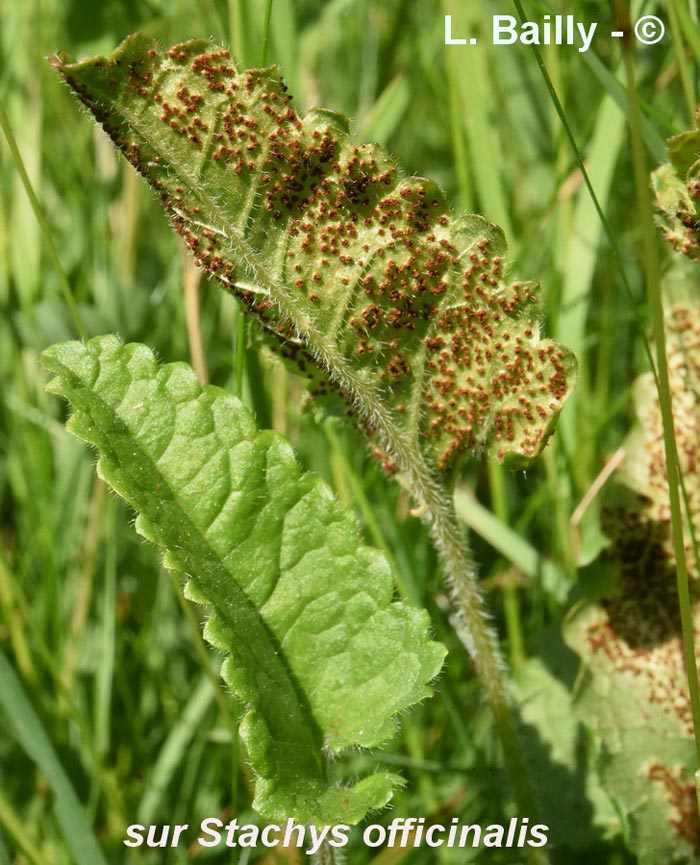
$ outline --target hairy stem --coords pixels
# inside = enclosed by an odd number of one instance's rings
[[[504,673],[505,665],[498,646],[497,636],[488,623],[488,617],[478,588],[473,557],[460,529],[453,503],[448,491],[436,478],[434,472],[417,446],[396,427],[392,411],[385,406],[378,392],[361,380],[332,342],[317,330],[311,322],[306,322],[306,344],[318,363],[347,396],[349,400],[375,431],[378,438],[395,461],[422,510],[441,559],[446,579],[451,589],[457,612],[452,624],[469,653],[483,685],[501,745],[519,816],[535,816],[535,803],[506,692]],[[533,849],[529,853],[530,862],[543,862],[547,859],[540,851]],[[280,305],[284,312],[287,290],[280,286]]]
[[[520,816],[535,815],[534,800],[507,698],[503,673],[504,667],[495,634],[487,622],[488,617],[478,589],[473,558],[461,532],[451,498],[418,448],[398,427],[394,420],[393,413],[384,403],[379,392],[360,377],[329,337],[318,330],[313,322],[307,319],[303,323],[303,335],[308,350],[372,428],[405,477],[409,488],[424,510],[424,515],[441,558],[446,578],[451,588],[457,609],[456,621],[453,625],[470,654],[483,684],[503,751],[506,766]],[[277,282],[274,293],[283,315],[291,321],[296,320],[293,297],[287,287]],[[262,286],[271,281],[263,268],[248,249],[246,264]]]
[[[469,652],[485,690],[503,750],[504,759],[520,816],[535,815],[534,799],[507,697],[503,673],[504,667],[496,635],[488,623],[488,617],[478,588],[473,557],[460,529],[452,500],[444,486],[437,481],[423,454],[397,430],[389,412],[375,392],[355,380],[355,375],[339,352],[322,339],[317,342],[312,338],[307,343],[322,365],[374,427],[378,436],[397,463],[415,497],[423,507],[424,516],[441,559],[445,575],[452,592],[457,611],[452,624]],[[537,861],[539,854],[535,852],[533,861]]]
[[[317,852],[310,854],[309,859],[311,865],[344,865],[346,859],[343,852],[329,843],[327,839],[323,839],[320,847]]]
[[[453,626],[469,652],[485,690],[502,747],[506,766],[520,816],[534,815],[535,809],[533,796],[507,698],[503,673],[504,667],[496,635],[488,623],[488,617],[478,588],[473,557],[460,528],[452,500],[444,486],[437,481],[423,454],[397,430],[390,413],[371,389],[359,386],[343,357],[332,347],[328,353],[326,347],[309,340],[309,345],[323,365],[375,428],[378,436],[399,467],[415,497],[423,508],[424,516],[441,559],[445,575],[452,592],[457,611]]]
[[[506,693],[503,671],[505,666],[498,645],[497,635],[488,623],[488,616],[478,587],[472,554],[462,534],[451,499],[435,484],[423,485],[423,472],[417,471],[412,479],[412,486],[422,497],[427,507],[425,517],[429,524],[432,537],[442,560],[444,571],[451,588],[457,612],[452,623],[471,656],[486,693],[503,751],[504,759],[520,816],[535,816],[535,807],[533,795]]]

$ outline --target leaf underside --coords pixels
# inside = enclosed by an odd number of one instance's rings
[[[343,116],[318,109],[299,119],[276,67],[239,72],[225,50],[198,39],[164,51],[146,35],[129,37],[111,56],[73,63],[61,55],[52,62],[126,156],[158,192],[171,219],[201,265],[253,311],[279,351],[301,371],[317,377],[312,390],[338,392],[362,415],[371,436],[378,405],[401,440],[420,450],[433,466],[446,470],[477,449],[514,464],[529,460],[542,449],[573,383],[575,362],[571,352],[540,336],[535,283],[505,284],[506,246],[501,230],[476,215],[453,216],[440,189],[430,180],[402,176],[393,162],[378,145],[352,145]]]
[[[605,515],[605,528],[613,543],[608,554],[617,569],[617,592],[597,604],[587,604],[570,616],[564,633],[569,643],[581,656],[587,673],[579,701],[579,715],[597,730],[603,743],[602,781],[629,814],[632,844],[642,865],[697,862],[700,855],[700,828],[692,767],[696,762],[691,705],[688,694],[678,602],[661,410],[653,376],[645,373],[634,384],[634,398],[639,424],[625,439],[625,458],[617,476],[618,485]],[[668,362],[680,472],[687,498],[684,532],[686,561],[689,575],[694,631],[700,634],[700,563],[697,556],[697,542],[700,537],[700,465],[697,460],[700,437],[700,324],[694,267],[677,260],[666,275],[664,288],[669,306],[665,321]],[[660,226],[667,242],[693,262],[700,260],[700,130],[694,128],[667,140],[668,162],[652,175]]]
[[[678,603],[661,414],[653,375],[642,375],[635,384],[635,402],[640,425],[625,439],[625,459],[619,473],[615,504],[607,510],[605,528],[612,541],[610,557],[617,563],[618,593],[597,604],[586,605],[569,619],[565,638],[583,659],[587,673],[578,706],[583,718],[597,729],[603,742],[604,754],[601,768],[605,786],[623,804],[630,817],[632,841],[642,865],[654,865],[659,862],[696,862],[700,852],[700,830],[692,768],[695,763],[692,711],[688,695]],[[700,574],[691,536],[700,537],[700,465],[697,460],[700,437],[700,314],[696,301],[674,305],[667,314],[667,351],[679,459],[692,521],[684,527],[695,632],[700,633]]]
[[[326,753],[382,744],[395,732],[395,714],[430,694],[426,684],[439,672],[445,650],[427,637],[428,614],[392,601],[393,581],[389,564],[378,552],[361,545],[353,515],[338,504],[323,481],[311,473],[302,473],[287,442],[275,433],[257,431],[252,417],[237,399],[214,387],[201,387],[191,369],[182,363],[159,367],[151,351],[140,345],[124,345],[114,337],[101,337],[85,343],[61,343],[43,354],[44,365],[57,375],[49,388],[69,400],[74,412],[69,424],[70,431],[99,449],[99,473],[138,513],[137,530],[164,550],[166,565],[189,577],[185,592],[195,601],[208,605],[213,613],[206,626],[207,639],[228,655],[222,672],[226,681],[248,708],[240,729],[257,777],[254,807],[266,818],[331,823],[354,823],[389,800],[396,776],[376,773],[351,787],[334,787],[326,781]]]

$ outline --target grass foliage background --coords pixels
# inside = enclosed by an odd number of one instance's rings
[[[561,617],[598,572],[588,566],[602,547],[598,495],[574,523],[571,516],[630,427],[630,383],[645,366],[642,332],[634,316],[648,322],[619,42],[606,36],[616,25],[609,5],[577,0],[526,3],[529,18],[560,12],[600,23],[590,54],[568,47],[543,47],[543,56],[624,260],[635,299],[624,292],[617,267],[530,49],[488,45],[491,14],[516,14],[509,0],[274,0],[266,62],[278,62],[301,110],[319,104],[348,114],[357,139],[384,143],[409,172],[437,179],[458,208],[482,213],[506,229],[513,276],[541,281],[548,334],[576,351],[580,366],[578,387],[544,456],[525,473],[474,464],[467,481],[488,513],[468,511],[492,542],[472,537],[486,590],[515,673],[538,655],[564,686],[537,705],[549,741],[529,726],[532,766],[566,808],[541,814],[564,838],[576,830],[575,849],[553,854],[554,862],[634,863],[624,848],[624,824],[584,777],[594,748],[579,729],[578,764],[552,763],[558,726],[569,730],[568,697],[577,668],[557,637]],[[217,659],[202,646],[197,611],[185,609],[156,552],[136,536],[127,513],[94,476],[92,455],[63,429],[63,405],[45,392],[37,354],[51,342],[74,337],[59,280],[4,137],[0,137],[0,685],[16,709],[0,712],[0,863],[95,863],[76,840],[80,810],[56,813],[57,777],[74,790],[108,863],[189,862],[188,850],[128,852],[120,843],[128,823],[190,823],[210,816],[254,822],[246,763],[230,724],[242,708],[215,686]],[[44,59],[60,48],[78,56],[110,51],[128,32],[145,29],[167,44],[202,35],[227,43],[245,65],[260,65],[265,4],[259,0],[104,0],[29,0],[2,4],[0,30],[0,92],[63,265],[91,334],[116,331],[125,341],[145,341],[165,360],[190,359],[183,286],[194,275],[151,192],[74,102]],[[341,499],[354,505],[369,542],[387,548],[399,575],[401,595],[430,609],[436,635],[451,651],[435,697],[403,719],[401,734],[381,753],[353,757],[359,769],[377,762],[400,768],[409,782],[383,820],[402,815],[487,824],[512,817],[508,790],[481,691],[448,622],[449,608],[429,540],[406,499],[371,460],[353,429],[301,410],[301,384],[258,350],[233,298],[202,282],[199,319],[210,380],[241,395],[261,424],[289,435],[304,466],[325,475]],[[673,29],[670,20],[693,20],[695,0],[643,5],[665,19],[670,34],[658,46],[634,48],[650,166],[663,161],[663,139],[691,124],[700,42],[697,29]],[[348,861],[375,865],[522,861],[519,850],[421,849],[379,853],[356,846]],[[253,854],[222,848],[196,857],[213,863],[297,862],[295,850]],[[477,49],[443,46],[444,14],[452,14],[455,36],[467,29],[483,36]],[[554,566],[532,567],[535,554]]]

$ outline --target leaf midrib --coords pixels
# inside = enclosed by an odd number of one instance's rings
[[[167,159],[179,177],[185,181],[192,196],[209,212],[215,215],[219,230],[262,290],[272,298],[280,309],[283,318],[289,320],[299,333],[303,335],[308,351],[319,360],[329,377],[344,390],[351,391],[353,400],[360,404],[366,416],[383,428],[383,432],[389,444],[393,443],[397,451],[406,452],[413,449],[401,433],[393,417],[393,412],[384,406],[379,388],[347,362],[333,339],[319,331],[307,314],[300,316],[294,299],[280,280],[272,281],[264,275],[266,270],[256,250],[250,246],[240,230],[236,228],[228,230],[220,226],[229,226],[229,221],[211,195],[204,196],[198,191],[195,179],[187,168],[183,168],[180,160],[162,151],[149,135],[144,132],[144,128],[123,105],[121,97],[117,102],[102,89],[95,87],[95,91],[99,91],[103,104],[120,117],[128,127],[155,153]],[[90,66],[90,60],[82,64],[74,64],[73,69]],[[71,66],[63,67],[67,73]]]
[[[255,708],[264,716],[276,742],[287,742],[290,729],[307,739],[309,754],[313,756],[314,775],[321,781],[324,777],[323,761],[319,744],[322,738],[318,725],[297,686],[293,672],[289,667],[282,647],[252,602],[223,563],[220,556],[210,544],[205,532],[193,522],[157,461],[142,445],[139,437],[114,407],[91,389],[90,382],[83,380],[79,392],[87,394],[85,400],[77,399],[74,404],[85,412],[98,430],[102,427],[92,419],[92,406],[95,402],[108,413],[114,426],[114,438],[103,437],[98,446],[105,458],[114,464],[129,481],[131,498],[150,497],[148,489],[139,483],[129,469],[133,462],[133,449],[137,450],[159,481],[157,501],[161,506],[165,500],[179,526],[184,526],[199,542],[200,556],[187,550],[166,530],[163,536],[168,553],[184,574],[202,589],[218,618],[238,638],[231,641],[229,650],[251,655],[249,660],[240,662],[245,670],[261,666],[275,683],[277,699],[283,695],[287,713],[265,712],[265,701],[259,701]],[[201,564],[203,550],[208,563],[213,562],[219,579],[223,578],[239,598],[232,615],[227,608],[222,608],[209,598],[205,582],[192,574],[202,573]],[[128,459],[122,459],[117,444],[122,440],[130,443]],[[130,502],[140,515],[151,512],[150,507],[140,507]],[[72,371],[62,366],[61,374],[71,378],[75,375]],[[267,649],[263,655],[256,650],[261,645]],[[277,751],[297,754],[297,749],[288,751],[282,748]],[[258,633],[258,640],[251,639],[251,634]],[[256,646],[255,654],[249,651],[251,646]]]

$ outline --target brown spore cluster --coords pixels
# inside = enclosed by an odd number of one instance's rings
[[[673,810],[673,816],[669,820],[670,828],[685,840],[691,848],[696,857],[700,856],[700,825],[695,784],[687,779],[687,773],[682,766],[672,769],[660,763],[656,762],[648,767],[647,776],[650,780],[661,783],[665,789],[665,795]]]
[[[620,564],[619,593],[601,602],[602,614],[588,629],[586,637],[591,655],[600,657],[615,676],[630,677],[644,689],[645,701],[634,708],[634,712],[645,713],[644,705],[651,705],[676,719],[682,734],[691,737],[693,733],[692,712],[688,696],[674,569],[663,549],[669,539],[667,528],[639,520],[630,520],[625,524],[626,538],[616,546],[616,553],[628,552],[629,558]],[[698,596],[695,591],[694,602],[697,607]]]
[[[675,215],[675,221],[671,228],[667,229],[664,236],[669,243],[673,246],[674,250],[683,254],[692,259],[700,258],[700,215],[678,210]]]
[[[571,386],[574,361],[560,346],[540,338],[534,284],[505,284],[505,245],[498,229],[478,217],[456,218],[450,212],[440,188],[429,180],[404,176],[378,145],[351,145],[344,120],[330,111],[315,110],[300,120],[276,68],[238,71],[226,51],[197,40],[162,51],[149,42],[127,42],[118,58],[103,61],[106,87],[120,119],[101,107],[104,100],[87,93],[88,103],[128,158],[153,184],[199,265],[247,303],[284,354],[303,368],[310,362],[302,332],[282,316],[272,291],[257,290],[248,277],[251,263],[236,256],[228,237],[232,231],[240,232],[256,255],[294,295],[301,317],[332,338],[350,363],[394,410],[397,424],[418,435],[423,447],[440,468],[449,469],[461,455],[487,448],[497,459],[534,457],[543,445]],[[157,143],[123,130],[138,125],[146,114],[159,130]],[[175,167],[195,161],[198,174],[188,186]],[[219,217],[204,200],[224,203]],[[79,76],[63,71],[73,87],[80,87]]]
[[[698,120],[696,116],[696,128],[672,137],[667,141],[667,150],[670,161],[655,172],[652,179],[657,195],[657,205],[659,212],[659,222],[665,238],[676,251],[695,261],[700,260],[700,210],[698,206],[700,197],[700,131],[697,127]]]
[[[600,659],[613,674],[631,678],[642,686],[645,699],[634,711],[644,714],[646,705],[652,705],[676,721],[681,735],[693,737],[693,720],[687,685],[677,591],[661,413],[652,376],[641,376],[636,385],[636,400],[640,426],[627,439],[627,454],[619,476],[626,489],[625,502],[604,512],[604,529],[613,541],[607,557],[618,564],[618,592],[601,602],[601,614],[588,629],[586,637],[591,655]],[[700,629],[700,576],[690,533],[700,534],[700,469],[698,447],[700,439],[700,312],[690,304],[679,304],[670,310],[666,323],[669,372],[674,406],[674,419],[679,458],[692,519],[685,532],[686,555],[691,583],[691,599],[697,639]],[[659,766],[655,771],[656,780],[670,780],[669,769]],[[688,815],[681,814],[677,828],[679,832]],[[697,842],[697,826],[692,829]]]

